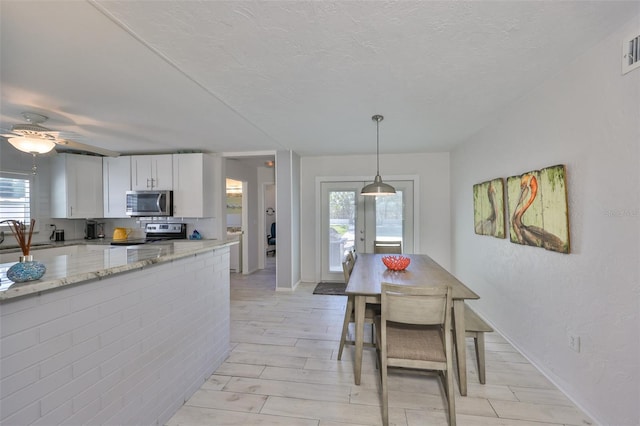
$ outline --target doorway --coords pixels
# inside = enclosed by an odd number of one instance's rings
[[[247,182],[226,178],[226,212],[227,236],[232,237],[239,237],[240,244],[230,246],[230,272],[242,273],[244,264],[243,260],[246,256],[243,249],[246,244],[244,241],[244,223],[246,223],[247,210],[246,205],[247,203],[246,190]]]
[[[276,204],[276,184],[268,183],[264,185],[264,222],[265,236],[264,240],[265,248],[264,252],[265,260],[265,266],[270,256],[275,257],[277,252],[277,232],[275,202]]]
[[[321,182],[321,281],[343,281],[342,261],[347,251],[352,250],[363,253],[372,253],[374,240],[402,240],[404,253],[412,253],[414,249],[414,222],[413,181],[388,181],[396,190],[396,195],[370,197],[360,195],[361,188],[366,184],[362,182]]]

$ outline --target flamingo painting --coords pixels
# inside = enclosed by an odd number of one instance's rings
[[[500,238],[505,238],[504,201],[503,195],[504,191],[504,184],[502,178],[498,178],[484,183],[474,185],[474,225],[475,233],[481,235],[488,235]]]
[[[564,253],[569,253],[569,240],[565,177],[564,166],[555,166],[538,171],[529,172],[522,175],[508,178],[507,183],[509,198],[509,209],[511,221],[510,233],[511,241],[520,244],[540,247],[553,251]]]

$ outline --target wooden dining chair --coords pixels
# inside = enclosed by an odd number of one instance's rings
[[[389,367],[397,367],[407,369],[432,370],[438,371],[444,385],[448,406],[449,425],[456,425],[453,370],[452,363],[452,344],[451,321],[452,303],[451,288],[447,286],[436,287],[396,285],[382,282],[381,287],[381,315],[376,318],[375,323],[382,389],[382,416],[384,425],[388,426],[388,393],[387,376]]]
[[[379,254],[402,254],[402,241],[386,241],[374,240],[374,253]]]
[[[350,323],[355,323],[355,297],[348,294],[340,342],[337,360],[341,360],[342,355],[345,344],[351,345],[355,345],[355,340],[347,340],[348,331]],[[369,304],[367,304],[365,308],[365,324],[368,323],[372,326],[371,342],[364,342],[364,346],[371,347],[375,347],[374,340],[373,321],[374,323],[375,316],[379,314],[379,307]],[[342,264],[345,283],[348,284],[356,259],[355,255],[350,250]]]

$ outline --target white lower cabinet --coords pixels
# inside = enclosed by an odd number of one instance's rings
[[[103,191],[104,197],[103,201],[104,207],[103,218],[123,218],[128,217],[126,214],[126,191],[131,190],[131,156],[121,156],[119,157],[105,157],[102,159],[103,163]]]
[[[173,154],[173,194],[174,206],[173,217],[191,217],[196,218],[215,217],[216,194],[218,194],[218,182],[215,171],[216,157],[209,154],[199,153],[191,153],[187,154]]]
[[[51,199],[51,218],[99,218],[103,216],[102,158],[96,156],[69,154],[57,154],[52,160]]]

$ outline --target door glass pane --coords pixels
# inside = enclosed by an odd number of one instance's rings
[[[379,196],[375,197],[375,218],[376,222],[375,239],[385,241],[403,241],[403,192],[398,189],[395,195]]]
[[[347,251],[352,249],[354,245],[356,205],[356,192],[352,191],[329,191],[329,227],[328,231],[329,253],[329,270],[332,272],[342,272],[342,261]]]

